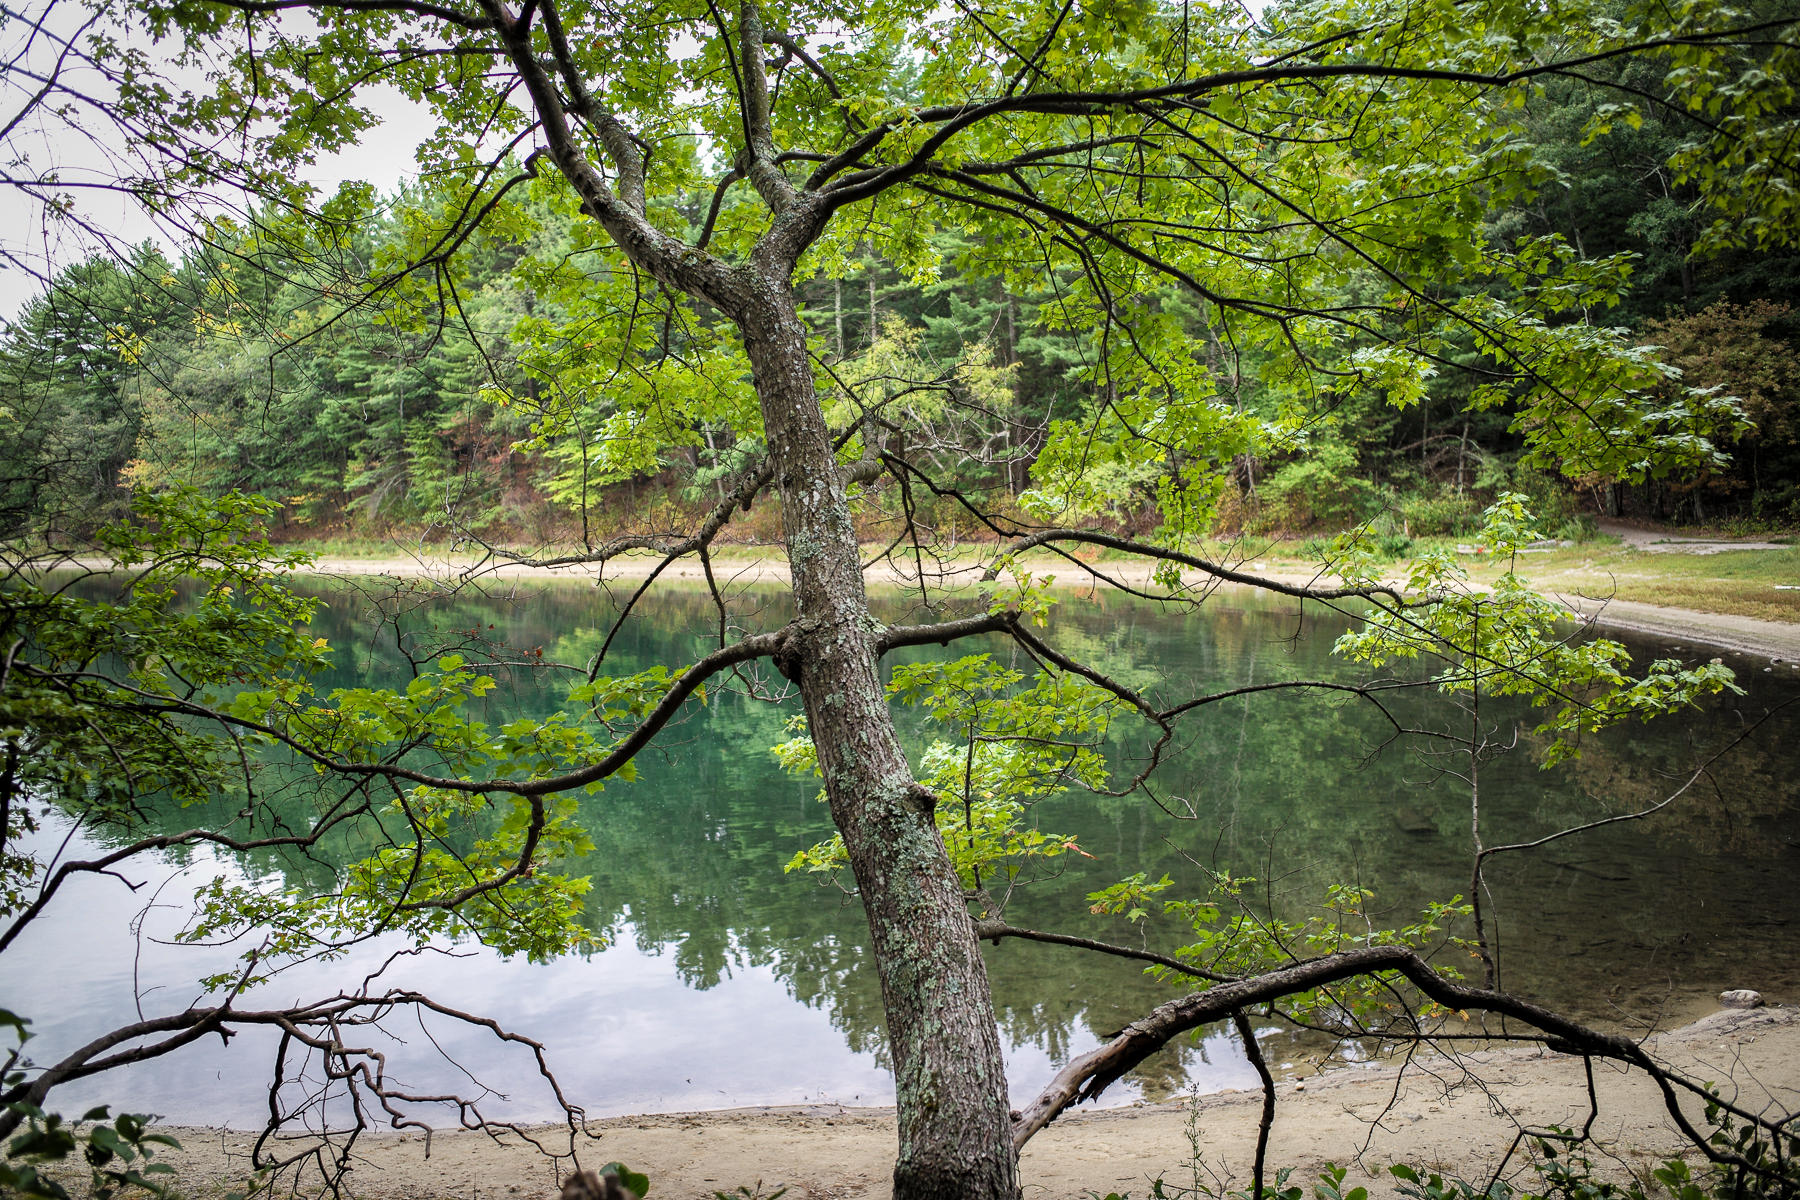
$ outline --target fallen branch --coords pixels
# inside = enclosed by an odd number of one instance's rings
[[[1680,1091],[1702,1098],[1759,1128],[1774,1134],[1781,1123],[1739,1107],[1708,1092],[1705,1086],[1662,1067],[1633,1039],[1588,1028],[1556,1012],[1505,993],[1466,986],[1439,975],[1425,959],[1406,947],[1376,946],[1324,956],[1171,1000],[1130,1024],[1111,1041],[1069,1062],[1013,1122],[1013,1141],[1018,1149],[1072,1105],[1098,1097],[1106,1088],[1179,1035],[1255,1007],[1358,976],[1389,972],[1402,976],[1428,999],[1454,1011],[1482,1011],[1517,1020],[1538,1031],[1545,1046],[1560,1052],[1616,1061],[1644,1070],[1660,1088],[1668,1114],[1685,1137],[1711,1160],[1760,1175],[1767,1169],[1709,1141],[1678,1105]]]

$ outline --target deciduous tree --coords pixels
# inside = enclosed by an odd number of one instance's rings
[[[1304,447],[1311,422],[1353,393],[1411,405],[1438,371],[1468,371],[1471,408],[1508,408],[1536,463],[1625,479],[1706,464],[1738,413],[1725,397],[1676,388],[1651,353],[1598,321],[1630,272],[1625,258],[1587,259],[1555,237],[1492,245],[1482,216],[1545,180],[1517,114],[1534,87],[1623,56],[1659,56],[1665,80],[1620,100],[1695,111],[1695,133],[1675,165],[1719,211],[1714,235],[1780,241],[1793,231],[1790,18],[1713,2],[1642,6],[1346,0],[1272,5],[1048,2],[991,10],[973,5],[527,0],[148,0],[130,7],[96,3],[85,52],[106,70],[108,110],[163,153],[157,197],[244,189],[305,219],[304,167],[381,119],[367,89],[387,84],[432,115],[419,166],[451,185],[456,201],[413,222],[376,288],[397,307],[455,288],[464,247],[483,224],[522,220],[515,195],[530,188],[579,215],[567,308],[520,363],[540,380],[539,437],[605,435],[611,454],[649,458],[722,425],[748,454],[718,507],[694,529],[585,545],[560,559],[598,567],[630,550],[701,556],[739,506],[779,502],[796,616],[781,628],[735,635],[646,690],[640,724],[615,744],[565,743],[579,763],[496,778],[340,761],[318,737],[324,715],[289,696],[240,712],[344,772],[378,774],[447,796],[510,794],[526,800],[523,834],[543,829],[548,795],[615,774],[711,676],[760,657],[793,681],[879,963],[900,1111],[896,1196],[1015,1197],[1018,1145],[1077,1095],[1091,1095],[1150,1046],[1257,1001],[1374,971],[1397,971],[1440,1004],[1490,1006],[1584,1048],[1638,1062],[1642,1053],[1523,1004],[1446,984],[1399,946],[1372,948],[1213,988],[1133,1026],[1126,1045],[1066,1071],[1055,1091],[1012,1116],[977,937],[1020,933],[971,903],[938,829],[946,797],[919,782],[890,718],[880,656],[898,646],[985,633],[1007,635],[1052,674],[1096,688],[1149,729],[1153,764],[1177,721],[1213,697],[1172,700],[1110,681],[1036,632],[1044,594],[1009,556],[1030,549],[1108,548],[1155,562],[1159,592],[1192,601],[1191,580],[1239,579],[1321,602],[1360,598],[1383,604],[1399,655],[1441,649],[1551,706],[1557,729],[1688,698],[1721,681],[1663,669],[1633,680],[1609,652],[1546,654],[1547,616],[1530,607],[1506,633],[1462,644],[1453,616],[1425,617],[1350,559],[1343,586],[1292,587],[1248,576],[1195,553],[1232,463],[1244,454]],[[913,454],[900,389],[835,375],[796,285],[871,251],[908,276],[929,278],[937,229],[961,233],[961,270],[1036,295],[1046,325],[1085,331],[1092,404],[1046,432],[1020,512],[987,504]],[[1000,540],[993,603],[934,625],[886,628],[870,614],[852,513],[882,481],[906,514],[922,496],[954,504]],[[1153,495],[1162,525],[1142,540],[1105,531],[1098,519],[1123,494]],[[1246,412],[1223,385],[1248,363],[1276,412]],[[572,420],[583,397],[607,389],[625,397],[599,432]],[[389,701],[339,701],[329,720],[400,720]],[[929,540],[908,522],[888,552],[924,564]],[[672,336],[706,329],[691,356],[669,353]]]

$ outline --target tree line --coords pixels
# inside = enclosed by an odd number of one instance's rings
[[[676,522],[724,496],[727,480],[761,449],[721,397],[721,379],[739,371],[714,314],[676,314],[599,265],[570,205],[536,184],[507,200],[504,220],[484,225],[429,279],[409,260],[423,231],[461,202],[458,185],[428,176],[388,196],[350,184],[303,224],[274,208],[211,224],[174,254],[148,241],[125,256],[98,255],[62,269],[0,334],[0,402],[19,434],[0,449],[0,521],[8,532],[82,530],[127,512],[133,491],[183,486],[259,493],[277,502],[287,536],[373,535],[397,526],[537,542]],[[1407,394],[1375,384],[1341,389],[1299,412],[1281,386],[1261,379],[1254,350],[1225,346],[1205,313],[1165,280],[1149,301],[1204,351],[1215,388],[1266,427],[1223,471],[1218,530],[1319,531],[1371,520],[1393,535],[1465,533],[1500,490],[1527,492],[1556,525],[1587,512],[1700,522],[1729,517],[1773,526],[1800,517],[1799,259],[1785,252],[1710,243],[1698,192],[1669,166],[1685,135],[1680,118],[1657,109],[1616,120],[1595,84],[1563,81],[1530,98],[1525,123],[1536,186],[1483,218],[1494,247],[1531,237],[1610,265],[1616,286],[1586,298],[1577,319],[1624,326],[1692,384],[1737,398],[1743,421],[1714,433],[1721,455],[1694,470],[1625,480],[1603,469],[1565,473],[1521,462],[1525,427],[1512,403],[1469,405],[1474,377],[1444,370]],[[875,390],[904,414],[909,441],[944,485],[1017,504],[1052,426],[1102,402],[1107,384],[1098,335],[1068,318],[1065,278],[996,269],[993,246],[936,225],[901,257],[866,241],[816,265],[797,286],[822,384],[845,395]],[[1104,515],[1115,528],[1145,530],[1157,524],[1156,462],[1110,467]],[[643,320],[624,345],[586,305],[597,286],[615,314],[642,305]],[[779,541],[774,507],[737,524],[736,537]],[[693,198],[670,211],[693,237],[718,217]],[[925,496],[919,513],[957,538],[957,506]],[[860,522],[875,539],[901,502],[891,494]],[[1370,271],[1349,273],[1334,299],[1346,304],[1375,283]],[[1636,61],[1612,68],[1624,84],[1656,67]],[[582,375],[581,359],[608,358],[605,377]],[[1479,364],[1482,350],[1463,343],[1454,356]]]

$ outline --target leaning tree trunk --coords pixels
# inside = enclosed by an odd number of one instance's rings
[[[961,889],[933,820],[934,796],[914,780],[887,707],[854,530],[807,351],[807,336],[786,277],[759,271],[749,300],[736,315],[753,369],[781,503],[800,632],[780,667],[799,682],[835,825],[842,833],[872,934],[896,1079],[900,1139],[893,1186],[897,1200],[933,1197],[1012,1200],[1020,1193],[1004,1071],[988,981]]]
[[[871,929],[896,1077],[900,1144],[895,1170],[896,1200],[1016,1200],[1019,1190],[1005,1077],[986,974],[961,890],[933,821],[933,798],[912,777],[887,708],[853,528],[791,286],[795,265],[834,211],[817,193],[803,195],[784,177],[772,139],[769,86],[762,66],[763,29],[755,0],[740,5],[740,82],[747,142],[738,164],[775,216],[746,263],[729,264],[671,235],[646,218],[646,148],[563,67],[613,171],[610,183],[574,136],[562,93],[533,40],[530,9],[516,17],[498,2],[485,4],[530,97],[551,159],[624,254],[666,287],[704,300],[730,316],[745,340],[780,498],[796,603],[796,633],[779,666],[799,682],[835,822],[844,838]]]

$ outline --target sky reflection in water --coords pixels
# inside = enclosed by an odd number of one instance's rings
[[[858,907],[779,868],[830,830],[813,781],[785,777],[767,755],[790,711],[719,694],[641,761],[641,777],[583,802],[597,841],[590,912],[605,949],[536,966],[471,947],[396,962],[383,978],[543,1041],[567,1096],[596,1115],[815,1102],[882,1105],[893,1097],[880,1046],[879,996]],[[1065,872],[1020,893],[1013,919],[1091,936],[1131,936],[1087,914],[1084,894],[1135,870],[1169,871],[1190,895],[1203,887],[1203,865],[1280,881],[1276,905],[1303,906],[1327,881],[1356,879],[1375,889],[1382,919],[1405,924],[1424,901],[1467,890],[1467,799],[1429,760],[1393,750],[1359,767],[1383,725],[1377,713],[1292,695],[1234,702],[1199,714],[1158,790],[1172,808],[1191,804],[1198,819],[1175,822],[1147,801],[1060,797],[1039,808],[1042,827],[1076,834],[1093,859],[1064,859]],[[1554,853],[1496,863],[1493,879],[1510,987],[1593,1016],[1689,1007],[1723,986],[1793,987],[1800,859],[1789,775],[1796,724],[1781,716],[1678,813],[1560,844]],[[6,956],[3,1004],[32,1018],[40,1063],[136,1014],[164,1012],[198,999],[193,979],[229,964],[236,951],[167,946],[180,910],[152,908],[137,939],[131,927],[156,885],[131,893],[115,880],[86,879]],[[1349,675],[1326,654],[1342,620],[1225,595],[1197,615],[1171,614],[1121,600],[1063,604],[1049,629],[1060,645],[1136,684],[1183,692],[1285,678]],[[1538,772],[1528,744],[1487,771],[1484,824],[1490,843],[1534,837],[1569,822],[1637,805],[1738,722],[1800,691],[1792,672],[1731,658],[1752,694],[1691,717],[1616,731],[1563,775]],[[1126,963],[1014,943],[988,949],[1015,1103],[1049,1079],[1054,1068],[1171,993]],[[226,1049],[213,1037],[172,1057],[57,1093],[65,1112],[105,1100],[183,1123],[255,1124],[265,1112],[273,1034],[243,1033]],[[433,1042],[495,1094],[489,1115],[540,1119],[555,1111],[527,1056],[452,1022],[394,1020],[391,1074],[419,1092],[468,1087]],[[576,663],[599,646],[594,591],[563,586],[484,600],[468,596],[423,606],[409,619],[414,629],[473,630]],[[1106,1100],[1255,1085],[1255,1076],[1225,1031],[1163,1054]],[[692,655],[712,620],[697,595],[652,613],[615,646],[616,674]],[[358,634],[358,605],[339,597],[318,625],[340,650],[341,682],[397,682],[403,661],[388,640]],[[304,966],[244,999],[247,1007],[315,998],[356,983],[399,945],[377,942],[333,964]],[[562,675],[523,672],[498,691],[494,711],[548,711]],[[169,905],[217,871],[240,869],[200,853],[160,890]],[[752,593],[744,603],[765,625],[780,618],[769,595]],[[1114,749],[1122,763],[1137,747],[1123,732]]]

